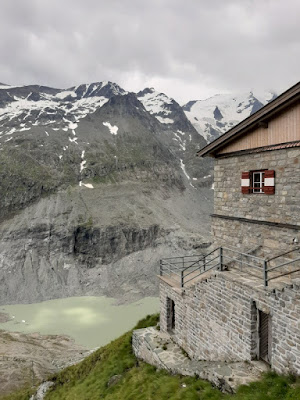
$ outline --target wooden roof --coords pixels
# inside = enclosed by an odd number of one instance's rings
[[[202,157],[209,156],[214,157],[216,153],[231,142],[240,136],[248,133],[254,129],[265,124],[276,115],[300,100],[300,82],[299,82],[275,99],[228,131],[213,141],[197,152],[197,155]]]

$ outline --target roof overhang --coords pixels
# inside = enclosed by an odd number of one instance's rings
[[[217,152],[232,141],[237,139],[238,137],[247,133],[260,126],[267,127],[268,121],[273,117],[291,105],[294,104],[300,100],[300,81],[298,83],[269,103],[252,115],[247,118],[212,142],[207,145],[199,151],[197,152],[197,156],[201,157],[205,157],[209,156],[214,157]]]

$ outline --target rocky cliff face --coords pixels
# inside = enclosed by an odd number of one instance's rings
[[[212,191],[204,188],[211,185],[203,178],[211,169],[210,160],[196,160],[195,151],[205,143],[188,120],[178,103],[173,100],[167,109],[170,121],[162,121],[163,112],[152,113],[145,99],[147,91],[139,94],[127,93],[116,84],[104,82],[62,90],[36,86],[18,87],[0,86],[0,240],[1,244],[0,263],[0,303],[33,302],[56,297],[90,294],[105,294],[128,299],[156,293],[156,275],[159,257],[194,251],[208,241],[202,237],[207,234]]]
[[[93,190],[80,186],[71,188],[42,199],[1,224],[0,235],[1,248],[0,263],[0,304],[31,302],[54,298],[79,295],[104,295],[114,296],[124,300],[131,300],[146,295],[154,295],[158,292],[156,278],[160,258],[188,252],[198,253],[207,244],[206,233],[210,208],[208,201],[211,196],[211,190],[204,189],[198,192],[191,188],[183,192],[179,190],[156,185],[152,183],[128,182],[117,184],[96,184]]]
[[[20,121],[25,120],[16,112],[12,116],[7,112],[3,114],[0,141],[1,156],[0,161],[0,188],[3,195],[0,200],[0,218],[6,218],[10,213],[25,207],[42,197],[51,194],[59,188],[66,188],[70,185],[89,184],[108,181],[121,181],[125,179],[136,179],[136,175],[140,174],[146,179],[151,179],[151,172],[155,171],[156,178],[173,185],[185,188],[177,166],[178,162],[168,148],[158,137],[160,127],[155,118],[148,114],[133,94],[125,94],[112,97],[100,108],[73,122],[71,120],[76,118],[72,112],[71,117],[55,120],[50,129],[44,122],[44,115],[45,109],[41,108],[40,112],[43,117],[32,122],[26,122],[26,127],[21,127]]]

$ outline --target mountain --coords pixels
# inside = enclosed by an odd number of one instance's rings
[[[147,113],[134,94],[126,92],[117,85],[109,82],[86,85],[81,85],[64,91],[38,86],[15,87],[0,89],[0,104],[5,104],[0,110],[0,141],[1,159],[0,182],[1,192],[7,195],[0,200],[0,218],[5,216],[8,212],[24,207],[39,198],[69,184],[80,184],[85,179],[94,180],[101,179],[117,172],[119,175],[133,167],[146,168],[145,157],[148,163],[163,164],[168,170],[175,162],[174,158],[167,147],[160,143],[157,138],[160,125],[156,119]],[[176,168],[171,172],[166,175],[171,177]],[[181,178],[177,176],[178,184]]]
[[[17,87],[4,85],[0,85],[0,147],[2,163],[0,188],[7,196],[0,199],[0,220],[8,213],[26,206],[32,201],[69,184],[79,183],[84,179],[102,179],[112,173],[128,170],[128,166],[143,168],[150,164],[173,163],[174,171],[182,175],[183,185],[188,184],[195,186],[210,186],[203,177],[208,175],[211,167],[209,160],[200,160],[195,158],[196,151],[206,143],[188,120],[178,103],[164,95],[158,93],[151,89],[146,89],[136,95],[125,91],[113,82],[99,82],[90,84],[83,84],[66,90],[54,89],[36,85]],[[114,123],[110,119],[115,112]],[[162,118],[167,112],[169,119]],[[119,125],[113,128],[118,119]]]
[[[205,100],[200,100],[190,101],[182,107],[187,117],[201,136],[208,142],[210,142],[218,137],[237,124],[257,111],[266,104],[278,96],[272,92],[264,92],[259,94],[251,92],[245,92],[247,93],[227,94],[218,94]]]
[[[178,103],[172,101],[170,116],[174,122],[163,123],[142,104],[148,89],[138,94],[127,92],[111,81],[80,85],[64,90],[35,85],[18,87],[0,85],[0,233],[1,248],[0,269],[0,304],[31,302],[67,296],[103,294],[129,300],[142,296],[157,294],[156,273],[160,258],[168,255],[183,254],[206,244],[212,192],[204,177],[211,168],[211,160],[198,160],[195,156],[196,150],[206,143],[188,120]]]
[[[160,258],[197,252],[209,243],[209,215],[212,211],[212,198],[213,164],[210,158],[198,159],[195,154],[212,139],[255,111],[271,98],[272,94],[255,97],[253,93],[236,96],[219,95],[205,101],[192,101],[182,107],[172,98],[149,87],[137,93],[128,92],[113,82],[97,82],[72,87],[65,90],[36,85],[22,86],[0,85],[0,240],[1,244],[0,271],[0,304],[32,302],[61,297],[81,295],[106,295],[128,300],[157,293],[156,274]]]
[[[77,127],[75,124],[89,114],[94,112],[108,101],[112,97],[118,95],[124,95],[128,93],[115,84],[110,82],[102,82],[91,84],[84,84],[65,90],[54,89],[42,86],[34,85],[19,87],[0,85],[0,130],[2,136],[12,134],[17,131],[25,131],[30,129],[34,126],[43,126],[54,129],[61,129],[67,132],[68,130],[72,131]]]
[[[206,142],[201,135],[199,135],[195,128],[186,116],[181,106],[173,99],[162,93],[157,92],[154,88],[147,88],[137,93],[137,97],[144,106],[146,110],[158,120],[161,124],[161,132],[160,137],[180,162],[180,166],[191,187],[211,187],[212,182],[211,179],[206,179],[208,175],[212,176],[212,162],[208,159],[200,159],[194,156],[198,150],[206,145]]]

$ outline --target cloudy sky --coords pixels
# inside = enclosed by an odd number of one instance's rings
[[[182,103],[192,99],[202,99],[219,92],[272,89],[281,92],[299,80],[300,43],[300,0],[1,0],[0,17],[0,82],[16,85],[34,83],[64,88],[83,83],[110,80],[116,82],[125,89],[135,91],[151,86],[170,95]]]

